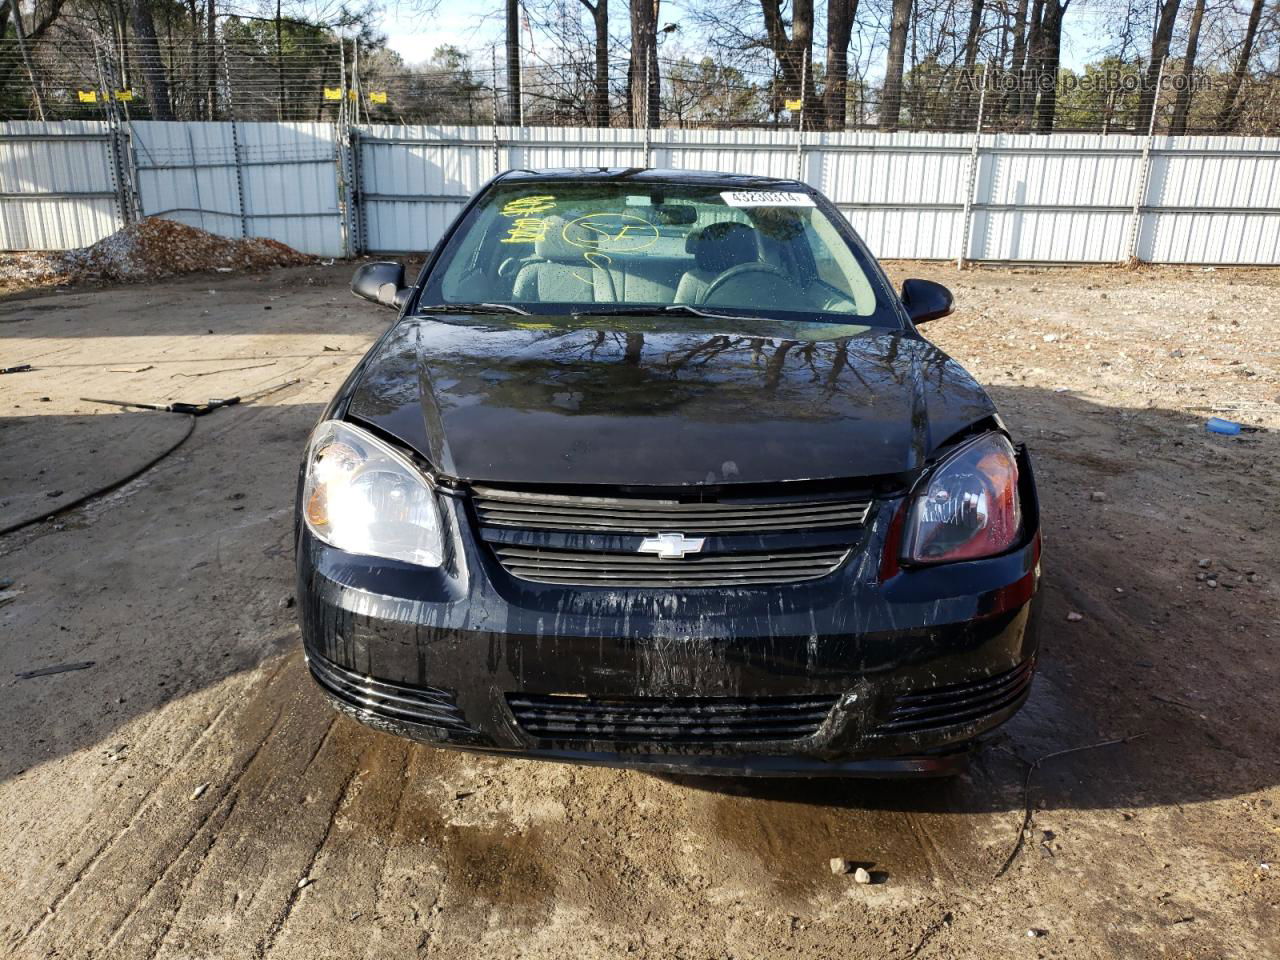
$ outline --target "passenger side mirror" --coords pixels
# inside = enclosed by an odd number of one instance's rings
[[[389,261],[378,261],[361,265],[355,272],[351,285],[352,293],[364,299],[386,306],[398,309],[405,303],[411,291],[405,284],[405,270],[403,264]]]
[[[950,315],[954,310],[954,298],[950,291],[944,286],[935,282],[922,279],[908,279],[903,282],[901,298],[913,323],[917,324]]]

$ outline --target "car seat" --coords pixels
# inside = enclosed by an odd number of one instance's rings
[[[569,243],[564,236],[565,221],[558,217],[548,217],[546,230],[534,241],[534,259],[522,265],[515,277],[512,294],[515,301],[544,302],[615,302],[613,283],[604,262],[593,264],[589,258],[592,251]]]
[[[695,267],[685,272],[679,282],[674,299],[675,303],[697,304],[702,302],[715,279],[728,270],[761,259],[758,232],[749,225],[734,221],[718,221],[691,233],[686,241],[686,251],[694,255]]]

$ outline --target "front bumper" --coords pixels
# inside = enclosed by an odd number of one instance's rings
[[[670,590],[585,588],[538,584],[512,578],[472,534],[464,499],[441,496],[442,513],[454,550],[438,571],[343,553],[316,540],[300,525],[297,548],[303,644],[315,679],[335,705],[372,727],[425,742],[567,762],[633,766],[669,773],[756,775],[922,775],[955,773],[963,764],[968,743],[1013,715],[1028,695],[1035,664],[1040,537],[1033,489],[1023,503],[1028,534],[1021,548],[995,558],[921,569],[882,572],[879,560],[900,502],[883,501],[871,519],[861,550],[827,578],[782,586]],[[799,701],[814,727],[797,735],[787,712]],[[789,732],[774,738],[770,724]]]

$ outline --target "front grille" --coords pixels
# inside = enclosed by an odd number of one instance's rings
[[[917,733],[974,721],[1016,705],[1029,691],[1035,666],[1033,657],[1011,670],[983,680],[933,688],[896,696],[888,719],[877,728],[877,732],[887,734]]]
[[[686,586],[691,587],[790,583],[822,577],[834,571],[843,561],[848,552],[846,547],[819,549],[696,555],[674,560],[633,553],[612,553],[550,549],[493,544],[494,552],[506,570],[514,576],[541,583],[658,587]]]
[[[716,698],[582,697],[562,694],[544,695],[507,694],[507,702],[520,728],[536,739],[554,741],[598,741],[685,744],[754,741],[790,741],[812,736],[822,725],[837,700],[835,696],[801,696],[750,698]]]
[[[341,667],[316,654],[308,654],[308,661],[313,677],[322,687],[342,701],[364,712],[393,719],[444,728],[459,732],[474,732],[448,692],[437,688],[410,686],[367,677]]]
[[[582,531],[649,534],[664,531],[678,531],[688,534],[753,534],[772,531],[792,532],[862,526],[872,503],[867,500],[835,499],[794,500],[757,503],[733,502],[683,502],[667,499],[582,497],[475,487],[474,502],[480,524],[487,526],[515,527],[528,530]]]
[[[694,502],[649,497],[573,496],[480,486],[473,488],[473,505],[482,536],[506,571],[517,578],[548,584],[614,587],[701,587],[790,584],[824,577],[838,568],[859,540],[873,502],[840,494],[826,497],[811,494],[799,499],[757,498]],[[639,552],[645,538],[675,532],[706,541],[703,550],[675,559]]]

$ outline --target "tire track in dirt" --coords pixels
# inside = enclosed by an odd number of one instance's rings
[[[288,921],[305,888],[302,884],[314,882],[314,868],[318,858],[328,842],[339,812],[347,798],[353,782],[360,771],[358,765],[353,767],[337,793],[323,832],[316,842],[301,872],[298,884],[294,887],[280,913],[272,920],[255,951],[255,957],[262,958],[270,954],[280,932]],[[308,762],[307,770],[327,740],[333,724]]]
[[[381,916],[379,902],[387,859],[394,844],[388,838],[395,830],[407,781],[407,755],[415,747],[394,738],[362,730],[343,717],[337,721],[362,742],[361,751],[332,824],[306,873],[314,882],[301,891],[285,921],[263,948],[263,956],[291,956],[317,943],[341,942],[356,921]],[[385,944],[382,923],[369,923],[370,941],[359,946],[374,955],[404,953],[411,944]],[[419,843],[419,869],[428,868],[431,850]],[[382,951],[373,950],[375,940],[389,949]]]
[[[26,930],[18,944],[35,935],[56,915],[63,902],[67,900],[93,868],[104,858],[109,856],[157,803],[164,802],[161,798],[165,780],[160,780],[150,784],[128,813],[124,823],[104,838],[61,889],[54,895],[45,913]],[[215,728],[219,719],[225,714],[227,706],[224,702],[211,720],[184,748],[173,766],[180,767],[193,757]],[[158,734],[168,725],[164,715],[157,714],[152,716],[133,748],[136,752],[146,755],[153,734]],[[267,680],[268,684],[278,671],[278,667]],[[88,829],[94,829],[96,823],[86,825]]]
[[[75,939],[88,943],[118,941],[130,916],[141,910],[142,902],[187,850],[216,808],[233,794],[241,776],[252,766],[280,720],[279,708],[270,711],[258,738],[248,735],[253,723],[246,723],[245,710],[230,719],[231,730],[224,737],[212,722],[202,729],[174,763],[159,772],[159,778],[147,786],[144,797],[125,824],[113,833],[66,887],[51,912],[46,913],[30,936],[35,939],[54,920],[64,903],[75,913],[85,914],[74,930]],[[234,679],[222,693],[228,699],[215,714],[215,718],[226,716],[229,703],[243,696],[250,706],[261,701],[288,664],[284,659],[264,670],[259,681],[249,678],[247,696]],[[216,748],[229,745],[244,753],[237,767],[218,778]],[[201,813],[189,813],[195,801],[188,799],[194,785],[211,776],[221,780],[220,785],[200,798],[207,808]],[[72,903],[90,872],[95,870],[94,889],[85,891]],[[150,726],[165,723],[166,710],[159,712]],[[178,816],[159,816],[163,810],[183,810]],[[145,751],[145,740],[138,745],[139,752]]]
[[[140,920],[149,904],[172,876],[178,889],[174,899],[179,898],[193,876],[201,870],[222,827],[233,812],[239,797],[233,793],[226,793],[219,801],[175,858],[167,863],[161,874],[134,903],[126,915],[106,937],[107,948],[115,948],[133,923],[159,925],[154,934],[148,935],[145,930],[129,939],[129,950],[126,955],[140,955],[140,948],[145,948],[148,960],[156,955],[172,927],[172,919],[176,910],[156,910],[144,920]],[[183,863],[184,859],[193,849],[197,850],[191,863]],[[199,846],[195,846],[197,840],[203,841]]]
[[[287,655],[275,689],[262,689],[244,710],[251,723],[254,714],[274,714],[253,757],[226,788],[237,790],[239,798],[208,854],[176,902],[172,926],[155,956],[182,956],[194,950],[236,956],[255,955],[291,897],[330,825],[332,814],[353,774],[356,752],[318,694],[310,688],[300,652]],[[217,918],[224,913],[237,919],[229,925]],[[263,832],[266,824],[279,825]]]

